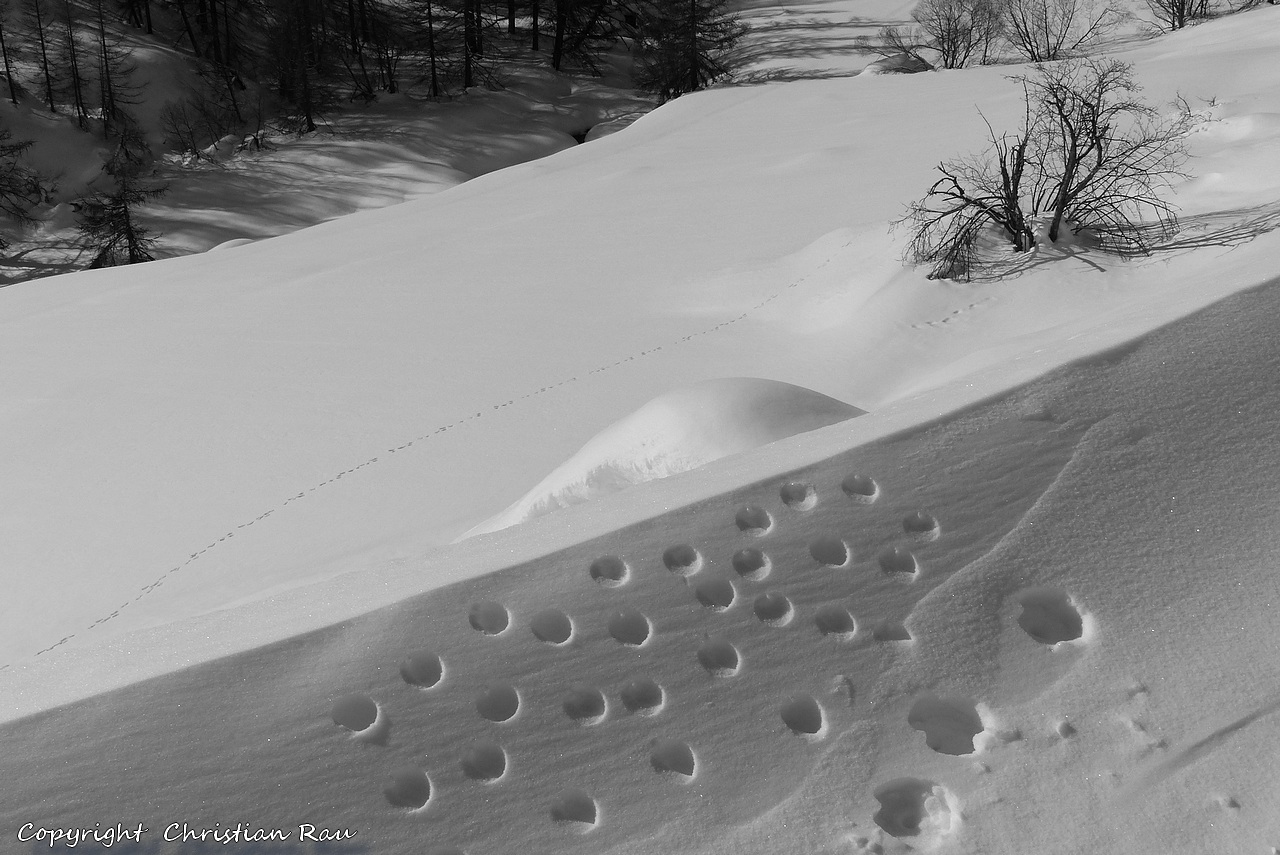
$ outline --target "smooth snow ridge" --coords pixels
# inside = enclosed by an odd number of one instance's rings
[[[498,530],[641,483],[696,469],[710,462],[772,442],[865,414],[861,409],[801,386],[760,378],[723,378],[704,381],[661,394],[592,437],[584,446],[506,510],[468,531],[461,539]]]

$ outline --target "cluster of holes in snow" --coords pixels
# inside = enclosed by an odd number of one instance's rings
[[[434,687],[443,679],[445,671],[444,663],[438,655],[429,650],[420,650],[409,654],[400,664],[399,668],[401,676],[406,683],[425,689]]]
[[[767,554],[755,548],[745,548],[734,554],[731,562],[734,569],[742,578],[751,581],[760,581],[767,577],[771,570],[771,561]]]
[[[588,686],[575,686],[563,700],[563,710],[569,718],[583,725],[592,725],[597,724],[604,720],[608,711],[608,704],[605,695],[598,689]]]
[[[623,609],[613,613],[608,622],[607,626],[609,634],[619,643],[629,646],[640,646],[646,643],[652,633],[652,626],[648,618],[639,611],[632,609]]]
[[[879,485],[870,477],[862,474],[851,474],[843,480],[841,486],[843,491],[850,499],[862,503],[872,503],[879,497],[880,491]]]
[[[927,746],[939,753],[957,756],[972,754],[975,750],[974,737],[986,728],[972,701],[964,698],[944,698],[926,694],[915,701],[908,714],[908,722],[912,728],[924,732]]]
[[[478,697],[476,703],[476,708],[479,715],[487,720],[498,723],[505,722],[511,719],[518,713],[520,706],[520,699],[518,691],[514,687],[507,685],[497,685],[489,688]]]
[[[737,512],[735,518],[736,525],[741,531],[758,536],[765,534],[770,530],[773,524],[772,516],[765,510],[757,506],[750,505],[740,508]]]
[[[940,533],[940,527],[937,519],[929,513],[922,511],[916,511],[903,519],[902,525],[905,532],[918,538],[931,540],[937,538]]]
[[[359,694],[350,694],[337,699],[332,708],[331,716],[334,723],[356,733],[367,731],[375,722],[379,713],[378,705],[370,697]]]
[[[919,836],[926,821],[939,832],[950,831],[952,816],[944,791],[939,785],[932,781],[914,778],[899,778],[883,784],[874,791],[874,795],[881,805],[873,817],[874,822],[887,833],[896,838],[914,837]]]
[[[495,782],[502,778],[506,771],[508,760],[505,750],[496,742],[484,741],[473,744],[463,756],[460,763],[463,773],[470,779],[487,783]]]
[[[508,611],[502,604],[490,601],[474,604],[471,608],[469,615],[469,623],[475,630],[488,635],[498,635],[505,631],[510,623],[510,616]]]
[[[796,510],[808,510],[815,506],[817,501],[817,494],[813,486],[800,482],[788,482],[780,488],[780,497],[784,504]]]
[[[410,810],[422,809],[429,801],[432,794],[432,788],[427,774],[419,768],[405,767],[393,772],[390,780],[383,788],[383,793],[388,802],[393,806]]]
[[[680,544],[667,548],[663,555],[663,562],[667,569],[679,575],[686,576],[695,574],[702,567],[702,558],[698,551],[688,544]]]
[[[728,677],[737,674],[741,665],[741,657],[735,646],[723,639],[708,639],[698,648],[697,657],[702,667],[712,675],[720,677]]]
[[[689,745],[679,740],[666,738],[657,740],[653,745],[650,755],[650,760],[654,770],[660,773],[672,773],[690,780],[696,775],[697,765],[696,756]]]
[[[820,737],[825,733],[826,725],[824,711],[816,699],[809,695],[799,694],[790,697],[783,704],[780,710],[781,719],[792,733],[806,737]]]
[[[663,708],[665,701],[665,693],[660,684],[650,678],[636,678],[625,685],[620,692],[622,703],[629,712],[647,715],[654,715]]]
[[[1051,587],[1037,587],[1022,591],[1015,597],[1023,609],[1018,618],[1019,626],[1038,642],[1050,645],[1078,639],[1083,635],[1083,620],[1079,611],[1065,592]]]
[[[530,619],[530,629],[534,636],[539,640],[552,645],[560,645],[569,641],[573,634],[573,621],[565,614],[556,608],[550,608],[539,612]]]
[[[758,620],[770,626],[781,627],[790,623],[794,616],[794,608],[792,602],[784,595],[776,593],[763,593],[756,598],[753,605],[754,612]]]
[[[848,563],[850,557],[848,545],[838,537],[824,536],[812,541],[809,547],[810,556],[820,565],[834,567],[841,567]]]
[[[592,562],[589,568],[589,574],[593,580],[605,587],[618,587],[623,585],[628,581],[630,573],[628,565],[615,555],[605,555]]]
[[[886,548],[879,553],[877,557],[878,564],[885,573],[897,575],[915,575],[919,568],[918,562],[912,552],[903,547],[895,546]]]
[[[693,589],[695,596],[703,607],[718,611],[722,611],[731,607],[736,598],[736,590],[732,582],[727,579],[705,579],[695,584]]]
[[[846,639],[852,638],[856,634],[857,626],[852,614],[845,608],[836,604],[825,604],[816,611],[814,618],[814,623],[822,635]]]
[[[552,820],[574,826],[578,826],[577,830],[585,833],[595,827],[599,818],[599,808],[595,800],[585,791],[578,789],[569,789],[560,793],[551,803],[550,814]]]

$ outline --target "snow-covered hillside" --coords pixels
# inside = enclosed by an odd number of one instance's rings
[[[14,851],[30,851],[19,830],[145,824],[162,853],[166,826],[281,828],[294,852],[321,851],[298,837],[300,823],[355,831],[343,852],[475,853],[1273,853],[1280,844],[1280,781],[1272,748],[1280,737],[1280,650],[1271,626],[1280,595],[1276,447],[1280,226],[1280,11],[1268,6],[1126,49],[1150,100],[1213,98],[1192,143],[1194,178],[1177,188],[1184,230],[1149,258],[1124,262],[1078,246],[1040,250],[1006,278],[967,284],[929,280],[897,261],[902,239],[886,227],[927,184],[938,159],[980,148],[987,128],[1017,121],[1021,95],[1004,68],[818,79],[712,91],[675,100],[619,133],[413,201],[217,253],[0,288],[1,565],[7,585],[0,639],[6,785],[0,827]],[[717,379],[731,377],[868,412],[758,446],[753,435],[716,461],[449,545],[458,536],[579,465],[618,464],[622,441],[566,465],[595,436],[650,430],[634,447],[673,442],[672,425],[715,446],[727,408]],[[657,399],[663,418],[623,418]]]

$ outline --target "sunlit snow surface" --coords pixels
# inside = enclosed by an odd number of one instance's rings
[[[864,414],[862,410],[818,393],[789,384],[755,378],[721,378],[666,392],[601,431],[509,508],[469,531],[466,536],[496,531],[548,513],[617,492],[640,483],[689,471],[721,458]]]
[[[902,237],[885,231],[943,156],[980,147],[986,131],[975,105],[998,127],[1020,116],[1008,69],[856,77],[717,91],[678,100],[616,135],[413,202],[200,257],[0,289],[4,637],[1,830],[12,849],[19,828],[146,822],[155,841],[170,823],[279,828],[297,836],[301,822],[356,831],[349,853],[584,853],[1263,853],[1280,846],[1279,740],[1280,456],[1277,452],[1280,176],[1280,11],[1267,6],[1129,50],[1150,98],[1216,96],[1193,142],[1195,177],[1179,188],[1185,231],[1151,258],[1126,263],[1082,249],[1042,250],[1005,278],[966,285],[929,281],[894,260]],[[440,546],[518,499],[603,429],[670,390],[724,377],[771,378],[870,412],[451,546]]]

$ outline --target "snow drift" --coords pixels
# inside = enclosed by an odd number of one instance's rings
[[[707,463],[781,439],[864,414],[863,410],[800,386],[759,378],[725,378],[709,380],[661,394],[592,437],[584,446],[506,510],[468,531],[464,538],[501,529],[644,482],[695,469]]]

